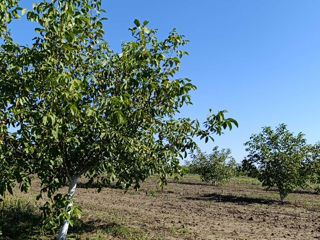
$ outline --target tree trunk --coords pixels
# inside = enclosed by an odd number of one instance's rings
[[[281,204],[282,203],[284,203],[285,199],[287,195],[288,194],[280,193]]]
[[[67,220],[66,219],[63,225],[64,226],[61,226],[58,238],[56,239],[59,240],[66,240],[67,234],[67,233],[69,226],[70,222]],[[78,176],[76,176],[72,178],[70,183],[69,185],[69,189],[68,194],[70,195],[69,199],[73,198],[74,196],[77,184]],[[73,206],[73,201],[72,201],[67,205],[66,210],[69,215],[70,215],[71,211],[71,207]]]

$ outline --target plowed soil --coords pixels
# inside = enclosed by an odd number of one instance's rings
[[[139,191],[131,190],[127,192],[121,189],[105,188],[99,193],[93,188],[86,188],[84,184],[80,184],[77,190],[75,203],[83,209],[82,223],[79,227],[71,228],[69,235],[70,239],[178,239],[246,239],[250,240],[265,239],[275,240],[286,239],[302,240],[313,239],[320,239],[320,196],[311,191],[298,192],[290,194],[286,202],[282,204],[278,199],[277,191],[265,191],[257,181],[247,178],[237,178],[223,186],[214,186],[202,183],[198,176],[190,175],[177,182],[171,182],[161,191],[154,177],[145,183]]]

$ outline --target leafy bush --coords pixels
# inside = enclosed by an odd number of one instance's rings
[[[190,170],[190,168],[186,166],[181,166],[181,171],[183,176],[184,175],[191,173]]]
[[[211,182],[215,185],[224,181],[226,181],[236,174],[238,165],[234,159],[231,155],[231,149],[226,149],[218,150],[217,145],[213,150],[211,154],[207,154],[203,153],[199,150],[196,154],[192,155],[192,159],[191,163],[188,163],[189,168],[191,173],[199,174],[202,181],[207,182]]]
[[[269,127],[264,127],[261,133],[252,135],[249,141],[245,143],[247,150],[249,153],[243,164],[255,176],[261,181],[263,186],[271,188],[276,186],[279,192],[281,201],[284,201],[288,194],[294,191],[298,187],[305,188],[312,174],[310,174],[309,159],[310,161],[309,147],[301,132],[295,137],[292,133],[288,131],[285,124],[281,124],[274,130]]]

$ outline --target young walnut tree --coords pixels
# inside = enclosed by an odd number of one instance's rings
[[[102,173],[126,187],[133,185],[138,188],[141,181],[154,174],[158,174],[164,184],[168,175],[182,172],[178,161],[189,151],[195,149],[196,145],[193,138],[198,137],[207,141],[215,134],[220,135],[224,129],[237,125],[235,120],[224,117],[225,111],[209,115],[202,129],[197,120],[175,117],[181,107],[191,103],[190,91],[197,89],[188,79],[174,79],[174,75],[179,71],[182,57],[188,53],[180,49],[188,42],[174,30],[161,42],[156,36],[156,31],[146,27],[148,22],[134,21],[135,26],[130,29],[133,41],[122,44],[121,53],[111,51],[104,39],[103,20],[100,0],[61,0],[43,1],[34,5],[32,10],[23,10],[18,7],[18,1],[10,0],[0,2],[0,28],[1,32],[0,65],[0,117],[1,121],[0,176],[0,193],[11,192],[15,182],[21,183],[22,190],[27,191],[31,181],[31,175],[40,179],[42,188],[39,197],[45,192],[56,203],[51,205],[47,202],[42,208],[44,215],[48,217],[53,214],[50,206],[65,206],[66,210],[60,209],[54,213],[61,226],[58,239],[66,239],[68,228],[72,222],[73,200],[78,179],[83,176],[91,180]],[[20,18],[19,14],[21,10],[28,20],[38,24],[32,46],[21,46],[13,41],[8,30],[8,24],[15,18]],[[55,192],[68,183],[69,187],[68,194],[64,195]]]
[[[246,168],[254,170],[256,177],[261,181],[263,185],[269,188],[276,187],[279,192],[281,201],[283,202],[289,193],[293,192],[298,187],[305,187],[311,175],[309,172],[309,163],[310,159],[309,152],[309,148],[302,133],[300,133],[296,136],[289,132],[285,124],[281,124],[274,130],[270,127],[264,127],[261,133],[252,135],[249,141],[245,143],[245,145],[249,154],[245,160],[246,166],[253,166]]]
[[[236,167],[237,165],[234,158],[231,155],[231,149],[223,149],[219,150],[218,146],[215,146],[210,154],[203,153],[198,149],[197,153],[192,155],[192,161],[188,165],[188,166],[192,173],[195,173],[200,175],[202,181],[211,182],[215,185],[228,180],[235,175]]]

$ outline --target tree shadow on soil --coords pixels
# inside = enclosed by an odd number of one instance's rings
[[[22,207],[17,207],[13,208],[13,207],[1,209],[0,214],[0,233],[2,230],[2,235],[0,235],[0,239],[11,240],[37,239],[33,237],[40,235],[41,218],[40,214],[37,214],[33,208],[28,206]]]
[[[86,188],[84,189],[93,188],[97,189],[102,188],[100,189],[104,188],[119,189],[124,189],[120,186],[115,185],[117,184],[100,184],[93,182],[95,183],[88,183],[90,182],[83,183],[79,182],[77,185],[78,188]]]
[[[39,239],[44,234],[48,237],[54,239],[55,235],[51,233],[41,233],[40,227],[41,229],[42,220],[41,216],[35,212],[35,208],[31,206],[25,206],[21,208],[15,206],[7,209],[0,209],[0,239],[7,240],[14,240]],[[69,228],[69,234],[73,234],[80,235],[85,233],[89,233],[98,231],[102,231],[106,233],[110,233],[111,235],[120,236],[125,233],[124,230],[127,231],[125,227],[114,222],[109,222],[106,220],[93,220],[84,222],[79,219],[75,226]]]
[[[312,189],[298,189],[294,191],[291,193],[300,194],[316,195],[319,195],[319,193]],[[265,189],[265,191],[270,192],[277,192],[278,194],[279,190],[275,188],[271,189]]]
[[[212,201],[221,202],[228,202],[235,203],[240,205],[259,204],[270,204],[279,203],[279,201],[270,199],[253,198],[249,197],[240,196],[228,195],[223,195],[215,193],[211,193],[213,194],[205,194],[198,197],[188,197],[185,199],[192,200]]]
[[[195,182],[191,182],[175,181],[168,181],[168,183],[182,184],[185,185],[192,185],[207,186],[213,186],[215,185],[207,183]]]
[[[311,189],[310,190],[306,189],[304,190],[296,190],[292,193],[303,194],[318,195],[319,195],[319,193]]]
[[[108,232],[108,230],[120,227],[121,225],[118,224],[114,222],[109,222],[101,220],[92,220],[85,222],[81,221],[81,223],[77,226],[71,227],[69,231],[71,233],[79,234],[95,232],[98,230],[103,230],[107,232]]]
[[[100,233],[104,234],[118,238],[125,239],[144,239],[143,234],[135,229],[131,229],[123,225],[113,222],[109,222],[105,220],[92,220],[85,222],[80,222],[82,223],[70,229],[69,233],[79,235],[91,233]]]

